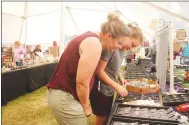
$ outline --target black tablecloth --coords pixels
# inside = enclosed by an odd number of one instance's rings
[[[3,73],[2,72],[1,85],[1,91],[2,97],[1,95],[2,100],[0,101],[2,101],[1,105],[3,105],[12,100],[28,92],[32,92],[37,89],[47,84],[51,77],[51,76],[53,73],[57,63],[50,63],[52,64],[47,64],[35,67],[25,69],[14,71]]]
[[[50,64],[42,66],[32,68],[29,70],[27,70],[27,91],[30,92],[31,92],[47,84],[50,79],[53,72],[56,66],[55,62],[54,64]]]
[[[1,85],[2,95],[2,104],[6,104],[6,102],[10,101],[21,95],[25,94],[27,91],[26,79],[25,74],[25,70],[20,70],[12,72],[2,74],[1,80],[2,79]]]

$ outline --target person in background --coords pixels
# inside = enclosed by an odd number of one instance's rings
[[[101,32],[95,32],[89,31],[77,36],[69,42],[66,48],[62,54],[55,70],[52,76],[50,81],[47,86],[48,87],[47,94],[48,100],[48,104],[55,118],[59,124],[64,125],[87,125],[87,117],[91,115],[92,111],[89,98],[94,82],[94,76],[98,71],[97,69],[100,58],[101,53],[103,48],[107,48],[106,49],[111,52],[118,48],[122,49],[122,44],[126,41],[131,34],[131,32],[128,27],[124,22],[119,19],[119,15],[116,13],[112,13],[108,15],[108,21],[104,22],[101,26]],[[125,87],[119,86],[119,91],[123,96],[127,96],[127,91]],[[129,47],[133,46],[132,43],[129,43]]]
[[[152,48],[152,60],[153,64],[156,64],[156,40],[155,39],[151,42],[153,43]]]
[[[139,52],[135,53],[135,59],[144,59],[145,57],[145,49],[146,48],[142,47],[137,51]]]
[[[29,54],[32,52],[31,47],[32,46],[28,45],[26,47],[26,53]]]
[[[24,57],[26,54],[26,52],[23,46],[22,47],[20,41],[15,41],[14,43],[13,56],[14,57],[13,60],[15,62],[18,67],[20,63],[21,66],[22,64],[22,60],[23,62]]]
[[[112,52],[110,52],[106,49],[102,50],[101,58],[99,64],[99,71],[95,80],[94,86],[90,96],[91,104],[93,112],[96,116],[96,125],[105,125],[111,110],[112,105],[113,101],[113,96],[115,91],[121,95],[123,97],[125,96],[124,93],[120,92],[120,89],[122,85],[126,85],[126,81],[122,75],[120,71],[121,66],[126,50],[130,50],[134,53],[138,47],[142,44],[143,40],[143,35],[140,29],[140,28],[132,26],[130,23],[127,27],[132,31],[132,35],[124,42],[123,47]],[[121,85],[117,83],[120,81]]]
[[[37,45],[33,51],[34,54],[37,55],[36,52],[43,52],[41,50],[41,46],[39,45]]]
[[[152,48],[153,47],[149,46],[145,48],[145,57],[150,58],[151,58],[152,54]]]

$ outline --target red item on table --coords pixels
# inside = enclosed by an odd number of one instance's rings
[[[189,112],[189,103],[185,103],[187,104],[182,104],[176,107],[176,109],[180,112]]]

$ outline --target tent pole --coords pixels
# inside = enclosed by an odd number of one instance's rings
[[[26,17],[25,16],[27,3],[25,1],[25,6],[24,10],[23,17],[21,17],[22,19],[22,23],[20,32],[19,41],[21,41],[21,39],[23,28],[24,21]]]
[[[170,60],[170,93],[173,94],[174,92],[174,71],[173,67],[174,69],[173,60],[173,33],[172,35],[173,31],[173,22],[171,22],[173,21],[169,22],[169,44],[170,50],[169,48]]]
[[[79,28],[78,28],[74,19],[72,15],[69,7],[66,7],[68,11],[73,22],[78,34],[79,34]]]
[[[64,2],[61,2],[60,9],[60,35],[59,50],[59,55],[60,57],[63,52],[64,50],[65,33],[65,21],[66,23],[65,18],[65,14],[66,8]]]
[[[25,34],[25,52],[26,50],[27,38],[27,30],[28,18],[27,19],[28,15],[28,2],[26,2],[26,8],[25,19],[26,23]]]

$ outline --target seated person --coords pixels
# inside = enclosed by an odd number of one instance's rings
[[[36,52],[43,52],[41,50],[41,46],[39,45],[37,45],[33,51],[35,55],[37,55]]]

